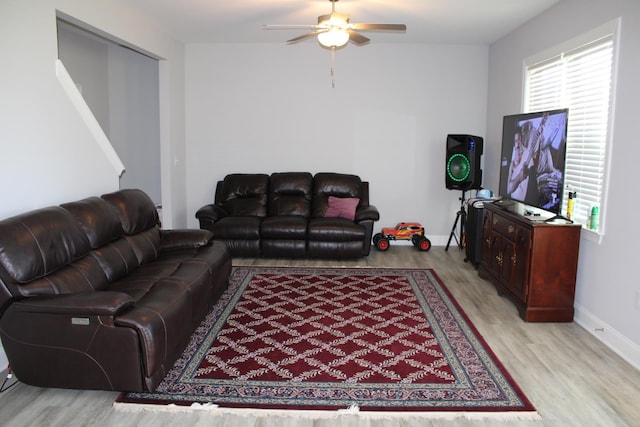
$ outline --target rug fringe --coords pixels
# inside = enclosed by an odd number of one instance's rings
[[[203,404],[195,403],[189,406],[171,404],[163,405],[114,402],[113,406],[116,411],[133,413],[140,412],[153,412],[186,413],[199,411],[208,412],[215,416],[231,415],[248,416],[273,416],[290,417],[304,419],[333,419],[347,417],[357,417],[370,420],[380,420],[401,418],[406,419],[428,419],[451,420],[460,419],[477,420],[490,419],[496,421],[507,422],[516,420],[531,421],[538,421],[543,418],[535,411],[480,412],[459,411],[401,411],[395,412],[363,411],[356,405],[334,411],[328,410],[300,410],[278,409],[234,408],[229,408],[210,403]]]

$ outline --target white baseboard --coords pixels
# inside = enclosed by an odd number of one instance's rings
[[[583,307],[575,303],[575,310],[574,321],[584,328],[591,334],[610,348],[620,356],[636,368],[640,370],[640,346],[628,339],[627,337]]]
[[[427,236],[430,240],[432,244],[432,246],[441,246],[446,247],[446,245],[449,239],[449,236]],[[457,243],[456,240],[452,238],[450,244],[450,248],[457,247]]]

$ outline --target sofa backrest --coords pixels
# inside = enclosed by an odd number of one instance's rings
[[[359,176],[347,174],[329,173],[317,173],[314,177],[312,204],[312,211],[311,216],[314,218],[323,217],[328,209],[329,199],[330,196],[341,198],[358,198],[362,204],[362,182]]]
[[[229,174],[224,179],[221,185],[218,186],[216,197],[216,203],[225,209],[230,216],[248,216],[265,217],[267,213],[269,179],[269,175],[265,174]]]
[[[87,291],[92,289],[91,284],[84,279],[78,282],[77,278],[87,274],[89,278],[100,277],[100,269],[94,264],[83,262],[76,268],[70,267],[70,264],[86,260],[91,250],[90,242],[74,217],[63,208],[54,206],[40,209],[22,214],[0,221],[0,279],[2,286],[0,305],[4,305],[9,298]]]
[[[90,197],[79,201],[62,204],[61,207],[68,211],[75,217],[90,243],[93,249],[99,248],[123,236],[124,232],[120,220],[112,206],[102,199],[98,197]]]
[[[148,195],[139,189],[126,189],[103,195],[101,197],[113,207],[120,221],[126,239],[133,249],[140,265],[154,260],[159,256],[160,246],[160,236],[159,217],[155,205]]]
[[[95,290],[103,290],[107,283],[120,279],[137,268],[140,263],[131,245],[125,237],[120,219],[115,209],[104,199],[97,197],[92,197],[82,200],[61,205],[74,216],[90,242],[92,250],[91,257],[99,265],[105,276],[104,284],[92,284]]]
[[[311,202],[313,179],[312,174],[307,172],[287,172],[283,173],[274,173],[270,176],[268,200],[268,216],[274,216],[291,215],[298,216],[309,217],[311,210]]]

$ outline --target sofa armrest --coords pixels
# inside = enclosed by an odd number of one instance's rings
[[[379,220],[379,212],[375,206],[371,205],[365,205],[363,206],[359,206],[355,214],[355,221],[358,222],[368,220],[375,221]]]
[[[21,312],[45,314],[45,313],[56,314],[63,314],[89,316],[93,315],[104,316],[114,316],[123,309],[132,305],[136,302],[132,297],[122,292],[110,291],[99,291],[95,292],[87,292],[72,294],[66,294],[42,297],[32,297],[17,301],[12,304],[12,308]]]
[[[229,216],[228,212],[220,206],[215,204],[209,204],[202,207],[197,211],[195,216],[200,222],[200,229],[206,228],[207,225],[211,225],[223,218]]]
[[[201,229],[179,229],[175,230],[161,230],[161,249],[164,250],[189,249],[208,245],[212,241],[213,235],[210,231]]]

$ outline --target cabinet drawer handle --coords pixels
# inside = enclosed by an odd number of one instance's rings
[[[497,218],[493,218],[493,225],[496,225],[498,223],[498,219]]]
[[[517,263],[517,257],[516,253],[513,253],[511,258],[512,264],[515,267]]]
[[[511,234],[515,233],[514,232],[514,227],[513,225],[509,225],[508,229],[508,233]]]

